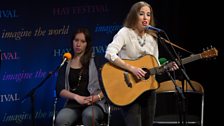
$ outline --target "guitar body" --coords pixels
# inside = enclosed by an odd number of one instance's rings
[[[147,78],[143,80],[139,80],[134,76],[130,73],[124,70],[119,68],[108,62],[102,67],[101,75],[102,73],[103,88],[105,92],[108,99],[114,104],[119,106],[123,106],[127,105],[131,103],[135,100],[143,93],[148,90],[156,89],[158,88],[158,84],[156,80],[155,79],[155,75],[151,75]],[[145,68],[149,70],[150,69],[155,67],[159,67],[157,61],[154,56],[148,55],[145,56],[140,58],[136,60],[123,60],[127,63],[136,67]]]

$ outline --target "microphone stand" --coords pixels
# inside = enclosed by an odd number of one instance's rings
[[[172,81],[175,87],[176,92],[177,90],[176,94],[177,92],[178,103],[179,107],[178,105],[179,111],[178,110],[179,114],[179,122],[181,126],[183,122],[185,126],[185,121],[186,123],[184,115],[182,118],[182,113],[185,112],[185,104],[184,100],[185,102],[185,97],[182,90],[181,90],[179,86],[178,87],[175,80],[171,75],[170,73],[166,68],[165,71]]]
[[[160,36],[160,34],[157,34],[159,42],[160,42],[169,54],[173,61],[175,61],[181,71],[184,76],[186,80],[189,84],[194,92],[195,91],[196,91],[191,82],[189,77],[184,69],[184,67],[182,63],[181,59],[177,53],[176,52],[171,43],[170,41],[169,44],[171,44],[171,47],[174,53],[177,58],[178,59],[175,59],[171,52],[169,50],[164,41],[167,41],[165,39]],[[166,35],[165,31],[162,32]],[[184,90],[184,87],[182,84],[183,87],[182,87]]]
[[[175,48],[172,48],[175,53],[175,54],[177,57],[177,59],[175,59],[173,55],[169,50],[164,41],[165,40],[161,38],[160,33],[159,31],[157,35],[158,36],[158,40],[161,44],[166,50],[169,54],[173,61],[175,61],[181,71],[185,77],[187,81],[190,85],[194,91],[195,91],[194,87],[192,85],[188,76],[184,70],[183,67],[183,65],[178,55],[177,55],[175,50],[173,49]],[[182,86],[183,92],[179,90],[181,89],[175,88],[177,89],[175,90],[177,90],[179,95],[181,95],[181,105],[179,104],[177,105],[183,106],[179,108],[182,108],[179,114],[180,116],[180,124],[182,124],[182,117],[183,119],[183,123],[185,126],[186,122],[186,117],[185,113],[186,115],[185,108],[185,98],[183,93],[184,91],[184,87],[182,82]],[[175,83],[175,82],[169,72],[167,72],[168,76],[170,77],[172,81],[175,86],[176,87],[178,86]],[[163,31],[161,31],[165,34],[167,34]],[[182,116],[183,113],[183,118]]]
[[[35,99],[34,95],[37,89],[43,85],[52,75],[62,67],[65,61],[65,59],[60,66],[57,67],[53,72],[49,72],[47,76],[35,87],[29,92],[24,96],[26,97],[23,97],[21,101],[22,101],[22,104],[25,100],[26,99],[30,97],[31,99],[32,108],[31,106],[32,114],[32,126],[35,126],[35,102],[34,104]]]

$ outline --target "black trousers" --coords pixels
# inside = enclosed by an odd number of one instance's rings
[[[155,113],[156,105],[156,95],[155,91],[147,91],[140,96],[131,104],[127,106],[122,107],[121,112],[122,110],[122,115],[124,119],[126,126],[152,126],[153,124],[154,117]]]

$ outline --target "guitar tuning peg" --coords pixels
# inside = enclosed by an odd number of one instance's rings
[[[210,47],[211,48],[213,48],[212,44]]]

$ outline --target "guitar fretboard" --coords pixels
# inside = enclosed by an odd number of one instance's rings
[[[200,54],[195,54],[193,55],[192,55],[188,57],[184,58],[180,61],[182,61],[182,64],[186,64],[191,62],[202,58]]]

